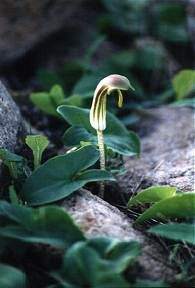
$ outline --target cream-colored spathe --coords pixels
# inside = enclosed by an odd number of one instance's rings
[[[105,171],[106,167],[105,149],[104,144],[104,137],[103,132],[106,128],[106,106],[107,96],[113,91],[118,91],[118,106],[122,108],[123,100],[123,96],[120,90],[127,90],[130,88],[134,90],[129,81],[126,77],[117,74],[113,74],[106,77],[100,81],[95,90],[91,108],[90,113],[90,123],[93,128],[97,130],[97,137],[100,156],[100,169]],[[100,184],[100,189],[99,196],[104,198],[104,184],[102,181]]]
[[[120,75],[116,74],[112,74],[102,79],[97,86],[95,90],[91,108],[90,113],[90,123],[93,128],[97,130],[102,131],[106,129],[106,107],[107,95],[111,94],[111,92],[116,91],[118,92],[118,106],[122,108],[123,101],[123,97],[121,91],[122,90],[127,90],[130,88],[134,90],[129,81],[125,76]]]

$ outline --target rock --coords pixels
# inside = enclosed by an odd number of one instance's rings
[[[5,0],[0,2],[0,54],[1,56],[0,61],[0,65],[6,64],[10,61],[14,60],[23,55],[27,51],[52,33],[55,32],[66,25],[68,20],[74,15],[74,11],[78,8],[83,0],[75,0],[77,1],[67,0],[52,1],[44,0],[41,1],[37,0],[21,0],[19,1]]]
[[[0,148],[4,148],[8,149],[12,151],[14,150],[18,141],[18,135],[21,130],[22,124],[21,126],[22,121],[19,109],[4,86],[0,80]]]
[[[127,171],[124,175],[119,177],[119,185],[122,192],[132,194],[144,188],[154,185],[169,185],[174,186],[183,191],[194,191],[194,170],[193,165],[194,151],[193,147],[194,143],[194,131],[193,111],[191,108],[181,107],[176,108],[166,107],[154,109],[149,110],[150,116],[140,122],[141,131],[145,133],[145,136],[141,137],[142,151],[139,159],[126,158],[125,163],[125,167]]]
[[[87,237],[106,236],[123,240],[132,240],[140,242],[142,247],[142,254],[139,258],[139,269],[138,273],[140,278],[155,280],[166,279],[167,281],[172,280],[175,270],[169,264],[162,247],[157,243],[156,243],[139,231],[133,228],[132,221],[115,207],[96,196],[92,195],[89,191],[83,189],[62,202],[62,205],[72,216]]]

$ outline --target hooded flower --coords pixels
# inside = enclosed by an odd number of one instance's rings
[[[105,130],[106,126],[106,107],[107,95],[108,95],[112,93],[110,92],[117,91],[118,95],[118,106],[122,108],[123,100],[123,96],[121,92],[121,90],[127,90],[130,88],[134,90],[129,81],[126,77],[117,74],[113,74],[106,77],[101,80],[97,86],[95,90],[92,104],[90,112],[90,121],[91,125],[94,129],[102,131]]]

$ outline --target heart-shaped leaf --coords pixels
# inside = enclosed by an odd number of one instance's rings
[[[183,241],[187,242],[190,244],[195,245],[195,226],[194,224],[182,223],[170,223],[168,224],[160,224],[150,228],[148,231],[149,232],[157,235],[163,237],[174,240]]]
[[[79,146],[82,141],[86,142],[90,142],[94,144],[97,144],[96,130],[91,127],[89,120],[89,110],[72,106],[62,105],[57,110],[60,114],[69,124],[73,126],[66,131],[64,137],[64,141],[65,145],[70,146]],[[104,136],[105,144],[114,151],[120,154],[129,156],[136,155],[140,154],[140,144],[138,136],[133,132],[129,132],[121,122],[112,114],[108,112],[107,115],[107,127],[104,132]]]
[[[99,151],[94,147],[90,145],[84,147],[83,147],[74,152],[52,158],[36,169],[26,181],[23,187],[22,191],[23,199],[30,205],[40,205],[56,201],[66,197],[83,186],[87,183],[92,181],[115,180],[110,172],[98,170],[94,170],[82,171],[95,164],[99,157]]]
[[[23,206],[16,205],[12,205],[4,201],[0,201],[0,216],[8,220],[7,225],[0,227],[0,236],[12,239],[15,239],[29,243],[39,243],[51,245],[57,247],[64,248],[69,247],[73,242],[80,241],[85,239],[82,233],[67,213],[63,209],[56,206],[52,206],[37,208],[31,208]]]
[[[128,207],[130,207],[137,204],[150,203],[158,202],[158,201],[174,196],[176,193],[176,189],[175,187],[165,186],[153,186],[139,192],[138,194],[130,199],[128,203]]]
[[[141,215],[137,218],[136,223],[141,223],[150,219],[155,218],[159,219],[172,218],[184,218],[195,217],[195,193],[193,192],[187,192],[183,194],[178,194],[172,197],[162,200],[158,202],[148,209]]]

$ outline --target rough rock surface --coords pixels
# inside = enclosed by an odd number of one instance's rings
[[[36,44],[52,33],[58,30],[67,24],[67,19],[71,19],[73,16],[75,11],[83,0],[61,0],[55,1],[51,0],[23,0],[17,1],[9,0],[0,1],[0,54],[1,55],[0,64],[4,64],[21,56],[22,55]]]
[[[153,109],[149,110],[150,116],[140,122],[141,132],[145,131],[145,136],[141,138],[142,150],[140,158],[138,159],[127,158],[125,165],[127,173],[120,177],[119,178],[119,184],[122,191],[131,194],[136,192],[143,188],[153,185],[169,185],[174,186],[183,191],[194,191],[194,169],[194,139],[195,133],[194,112],[191,108],[181,107],[163,107],[161,108]]]
[[[22,119],[21,118],[20,112],[17,106],[0,80],[0,148],[6,148],[13,151],[16,146],[18,139],[18,134],[21,128]]]
[[[139,277],[154,280],[162,279],[173,280],[173,273],[175,273],[173,267],[169,266],[168,260],[165,256],[163,248],[158,243],[154,243],[153,241],[137,230],[132,227],[132,221],[115,207],[96,196],[92,195],[89,191],[83,189],[63,202],[62,205],[73,217],[76,222],[88,237],[103,236],[111,237],[123,240],[129,240],[140,241],[142,248],[142,254],[139,258]]]

